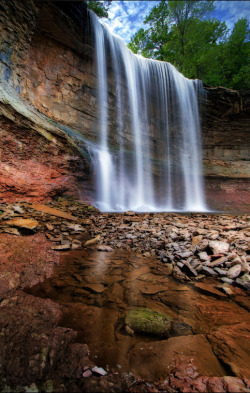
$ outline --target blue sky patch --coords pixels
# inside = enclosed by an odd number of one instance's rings
[[[142,22],[154,6],[160,3],[160,1],[155,1],[151,0],[147,1],[139,1],[113,0],[111,4],[109,14],[110,20],[103,20],[109,27],[111,31],[122,38],[127,44],[133,35],[141,28],[147,28],[147,26]],[[236,21],[241,18],[247,18],[250,22],[250,1],[240,1],[227,0],[223,1],[215,1],[215,11],[211,16],[221,21],[225,21],[229,29],[232,29]]]

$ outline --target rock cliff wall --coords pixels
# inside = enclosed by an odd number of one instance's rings
[[[221,87],[210,87],[206,86],[206,101],[203,105],[202,126],[204,174],[206,177],[206,192],[209,205],[214,209],[229,210],[237,211],[239,209],[243,211],[249,211],[250,207],[249,185],[250,171],[249,159],[250,145],[250,91],[237,91],[228,89]]]
[[[81,136],[73,132],[70,126],[84,127],[89,118],[88,111],[91,112],[91,106],[86,100],[81,101],[77,92],[78,87],[83,95],[88,96],[85,86],[86,74],[91,78],[91,73],[88,69],[87,53],[85,42],[83,51],[82,37],[88,35],[74,31],[74,15],[70,18],[65,11],[65,5],[57,1],[58,6],[44,2],[37,2],[32,0],[16,1],[2,0],[0,6],[0,33],[1,37],[0,58],[0,151],[1,155],[0,170],[0,201],[29,200],[46,200],[62,195],[72,195],[76,197],[86,198],[84,191],[87,187],[84,182],[91,184],[89,169],[89,159],[81,141]],[[84,110],[83,114],[74,102],[80,102]],[[82,53],[82,57],[76,55],[74,51],[75,46]],[[75,9],[71,5],[70,10]],[[75,66],[78,60],[79,66]]]
[[[86,199],[88,191],[92,186],[90,158],[84,148],[84,137],[90,140],[98,138],[97,127],[96,77],[94,63],[94,50],[93,37],[86,8],[82,2],[59,2],[24,0],[2,0],[0,6],[0,32],[1,36],[0,59],[0,147],[1,151],[0,174],[0,200],[45,200],[61,195],[68,194]],[[208,203],[213,209],[245,210],[249,208],[249,148],[248,143],[250,110],[249,106],[250,97],[249,92],[239,92],[219,87],[206,87],[207,95],[202,105],[203,110],[202,123],[204,162]],[[109,114],[112,143],[116,143],[115,120],[116,101],[112,73],[109,71]],[[152,145],[157,136],[152,123]]]

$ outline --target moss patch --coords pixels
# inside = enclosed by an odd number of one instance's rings
[[[130,328],[136,332],[146,334],[152,335],[160,337],[165,337],[169,334],[171,327],[171,317],[165,314],[159,312],[144,308],[138,308],[129,310],[125,317],[125,322]]]

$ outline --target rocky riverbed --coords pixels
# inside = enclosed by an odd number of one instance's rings
[[[0,205],[0,237],[1,241],[0,290],[0,331],[0,390],[5,391],[108,392],[112,391],[149,392],[228,392],[249,392],[249,282],[250,243],[249,216],[202,214],[147,213],[142,215],[131,212],[120,214],[101,213],[90,206],[67,200],[63,200],[47,205],[22,203]],[[164,320],[166,325],[160,327],[151,324],[151,315],[153,320]],[[131,320],[131,312],[141,316],[140,322]]]

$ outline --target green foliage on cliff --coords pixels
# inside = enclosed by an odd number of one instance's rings
[[[111,1],[112,0],[108,1],[88,0],[85,0],[89,9],[96,13],[97,16],[101,18],[108,18],[108,11]]]
[[[247,19],[239,19],[235,24],[230,34],[225,23],[210,17],[211,13],[214,9],[214,1],[209,0],[205,1],[170,1],[162,0],[157,6],[153,7],[151,11],[144,21],[150,27],[146,29],[141,28],[132,38],[128,46],[134,53],[139,53],[146,57],[167,61],[171,63],[188,78],[199,78],[205,83],[212,85],[222,85],[226,87],[238,89],[245,88],[250,88],[250,65],[249,61],[250,57],[250,34],[249,25]]]

